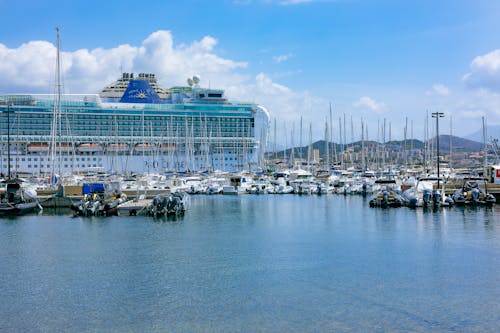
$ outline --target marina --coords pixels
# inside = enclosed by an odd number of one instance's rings
[[[494,32],[499,30],[498,5],[443,2],[397,4],[390,1],[225,1],[195,6],[188,2],[153,2],[141,6],[125,0],[119,4],[91,1],[61,5],[51,0],[28,5],[0,1],[6,28],[0,32],[0,112],[0,332],[500,332],[500,159],[498,155],[500,54]],[[56,27],[56,43],[47,41],[47,25],[64,24],[66,44],[62,52],[60,29]]]
[[[8,180],[4,181],[0,193],[7,209],[7,200],[13,200],[14,196],[21,198],[24,192],[29,193],[29,197],[32,202],[31,209],[55,208],[66,208],[73,207],[77,215],[119,215],[120,210],[124,214],[135,215],[139,212],[147,212],[146,207],[136,207],[138,201],[152,205],[152,199],[159,197],[210,195],[252,195],[347,196],[362,196],[370,199],[370,207],[389,208],[408,207],[416,209],[436,207],[467,206],[491,206],[496,204],[500,187],[500,177],[491,178],[459,174],[440,179],[439,186],[437,176],[417,177],[393,173],[389,176],[372,173],[331,171],[331,173],[320,172],[315,174],[300,169],[263,173],[242,172],[237,174],[227,172],[184,174],[140,174],[124,176],[113,174],[99,173],[83,175],[75,174],[59,178],[56,186],[50,185],[50,179],[37,177],[17,178],[15,191],[7,188]],[[82,212],[82,207],[87,206],[92,203],[101,209]],[[492,166],[490,174],[495,176],[500,166]],[[128,209],[120,209],[120,205],[135,207]],[[20,212],[11,209],[12,214]]]

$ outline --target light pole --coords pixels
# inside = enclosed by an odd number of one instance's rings
[[[435,112],[431,114],[433,118],[436,118],[436,134],[437,158],[437,167],[438,181],[437,185],[439,190],[440,172],[439,153],[439,118],[444,117],[444,113],[440,112]]]

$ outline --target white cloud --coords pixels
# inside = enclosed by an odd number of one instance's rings
[[[353,104],[356,108],[364,109],[368,109],[369,110],[377,113],[382,111],[385,105],[382,103],[380,103],[371,98],[367,96],[363,96],[357,101]]]
[[[201,85],[226,89],[227,98],[238,100],[254,102],[265,106],[278,122],[298,122],[303,115],[304,124],[321,122],[328,107],[328,102],[316,97],[307,91],[295,91],[272,80],[269,74],[261,73],[254,75],[244,72],[248,66],[246,62],[233,60],[221,57],[216,53],[217,39],[207,35],[200,40],[185,44],[176,45],[170,31],[156,31],[148,36],[139,46],[125,44],[110,48],[82,49],[62,52],[64,88],[66,93],[98,93],[102,88],[116,80],[123,72],[147,72],[156,74],[161,85],[165,87],[185,84],[187,78],[197,73],[202,77]],[[54,89],[56,47],[52,43],[45,41],[33,41],[12,49],[0,44],[0,93],[30,92],[35,93],[52,93]]]
[[[276,118],[280,122],[295,122],[299,121],[302,115],[305,123],[320,121],[324,115],[328,106],[328,102],[311,94],[307,91],[295,91],[283,85],[276,83],[266,73],[258,73],[253,80],[242,84],[230,86],[226,91],[227,95],[239,100],[245,100],[258,103],[264,105],[271,113],[271,118]]]
[[[289,54],[275,56],[273,57],[273,61],[278,64],[286,61],[290,59],[294,55],[291,53],[287,53]]]
[[[207,80],[218,80],[214,83],[223,85],[242,80],[242,76],[236,70],[247,68],[247,63],[223,58],[214,53],[217,41],[214,37],[206,36],[199,40],[187,45],[175,45],[171,31],[156,31],[147,37],[140,46],[122,45],[107,49],[99,48],[91,50],[81,49],[70,52],[62,52],[63,75],[66,91],[76,93],[95,93],[108,84],[117,79],[121,71],[142,72],[156,73],[163,85],[174,85],[183,84],[188,76],[198,74]],[[53,90],[55,67],[56,46],[46,41],[32,41],[14,49],[10,49],[0,43],[0,91],[11,92],[24,92],[31,91],[47,93]]]
[[[0,89],[4,90],[13,86],[18,88],[29,87],[40,87],[46,84],[46,80],[55,74],[55,48],[51,43],[44,41],[32,41],[21,45],[18,49],[10,49],[0,43],[0,76],[3,80],[0,80]]]
[[[437,109],[453,117],[454,133],[465,135],[481,127],[481,116],[486,116],[489,125],[500,124],[500,95],[483,89],[458,91],[452,95],[448,88],[440,84],[433,85],[433,93],[423,98],[414,92],[396,91],[380,91],[373,93],[385,101],[390,101],[391,109],[399,112],[388,112],[385,104],[365,95],[358,99],[360,90],[371,90],[376,88],[347,87],[345,91],[333,89],[335,95],[322,98],[317,96],[317,87],[311,86],[310,90],[294,90],[278,82],[284,73],[252,73],[247,62],[225,58],[217,53],[218,39],[209,36],[184,44],[176,44],[170,31],[158,31],[149,35],[138,45],[124,44],[109,48],[83,49],[62,52],[65,93],[96,93],[119,77],[122,70],[128,72],[147,72],[157,74],[160,84],[165,87],[185,84],[187,78],[197,73],[202,77],[201,85],[226,89],[228,99],[253,102],[263,105],[269,110],[272,118],[277,120],[278,130],[282,132],[285,122],[289,137],[293,122],[297,136],[300,118],[303,117],[304,133],[304,144],[308,125],[313,123],[313,140],[323,139],[324,123],[329,113],[329,101],[333,102],[334,121],[340,113],[353,114],[356,127],[361,116],[367,121],[377,122],[378,117],[382,114],[392,121],[394,134],[406,115],[415,121],[415,133],[424,133],[416,127],[422,127],[426,109]],[[54,80],[56,48],[52,43],[45,41],[31,41],[12,49],[0,43],[0,93],[51,93],[54,89]],[[285,133],[281,133],[277,139],[284,142]],[[447,91],[450,95],[442,97],[438,93]],[[370,132],[373,138],[374,129],[372,125]],[[355,129],[355,135],[359,135],[359,129]],[[493,62],[489,61],[489,66],[493,68]],[[335,120],[333,126],[338,127]]]
[[[446,96],[450,94],[451,92],[449,88],[442,84],[434,84],[432,87],[432,91],[428,92],[429,95],[433,94],[442,96]]]
[[[468,73],[463,76],[463,80],[468,87],[477,88],[481,88],[499,92],[500,90],[500,48],[487,54],[475,57],[470,65],[470,73]]]

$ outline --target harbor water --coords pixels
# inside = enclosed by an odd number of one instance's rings
[[[71,217],[70,213],[45,211],[40,215],[0,219],[0,332],[266,332],[400,332],[500,332],[500,207],[452,208],[432,210],[402,208],[394,209],[368,208],[368,198],[352,196],[315,196],[241,195],[237,196],[192,196],[190,210],[182,217],[157,219],[142,217]]]

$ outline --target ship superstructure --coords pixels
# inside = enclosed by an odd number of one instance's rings
[[[111,84],[105,87],[99,94],[103,102],[118,102],[123,95],[128,86],[130,81],[136,80],[140,80],[147,81],[151,87],[158,95],[162,100],[167,100],[170,96],[169,90],[159,86],[157,79],[155,74],[151,73],[139,73],[137,77],[134,78],[134,73],[122,73],[122,76],[118,80]]]
[[[229,171],[254,170],[261,166],[266,144],[269,116],[265,107],[252,103],[231,102],[225,98],[223,90],[200,87],[198,76],[188,80],[188,85],[164,89],[159,86],[153,74],[139,74],[136,79],[132,73],[124,73],[118,81],[108,86],[98,95],[61,95],[59,99],[52,95],[0,95],[0,146],[1,152],[0,171],[5,173],[7,169],[7,135],[10,131],[11,153],[11,167],[14,172],[26,172],[37,175],[51,174],[52,169],[58,173],[99,170],[121,173],[146,172],[225,170]]]

